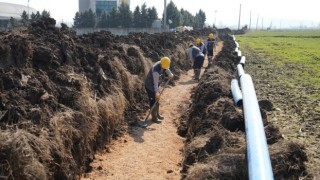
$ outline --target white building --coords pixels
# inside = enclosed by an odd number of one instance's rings
[[[94,13],[96,10],[96,0],[79,0],[79,12],[81,13],[89,10],[90,8]]]
[[[8,25],[11,17],[15,18],[16,19],[21,19],[21,15],[23,14],[23,11],[25,11],[30,14],[38,12],[35,9],[27,6],[15,4],[10,3],[6,3],[0,2],[0,27],[5,28],[7,28]]]

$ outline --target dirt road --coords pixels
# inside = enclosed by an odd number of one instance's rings
[[[176,86],[167,88],[163,93],[160,103],[160,112],[166,118],[160,123],[151,123],[147,128],[131,127],[125,135],[117,140],[112,142],[109,146],[108,152],[104,153],[96,154],[94,162],[90,164],[94,169],[88,174],[84,175],[83,180],[100,180],[104,179],[131,180],[136,180],[140,179],[149,180],[157,180],[162,179],[177,180],[181,179],[180,172],[181,164],[183,160],[183,155],[184,139],[177,134],[177,126],[181,113],[185,112],[188,105],[192,88],[197,85],[196,81],[192,80],[193,72],[194,71],[190,70],[185,74],[181,75],[179,80],[176,84]],[[219,43],[217,47],[216,53],[220,51],[223,43]],[[206,60],[204,66],[208,65]]]

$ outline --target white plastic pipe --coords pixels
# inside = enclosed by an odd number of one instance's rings
[[[242,93],[240,89],[239,84],[237,79],[232,79],[231,84],[231,89],[235,105],[238,106],[242,105]]]
[[[242,56],[240,62],[240,64],[244,67],[246,59],[245,56]]]
[[[251,77],[247,74],[243,74],[240,79],[241,88],[243,96],[243,105],[245,122],[245,126],[247,147],[247,152],[249,175],[249,180],[274,180],[273,175],[270,158],[268,150],[267,142],[261,115],[253,83]]]
[[[239,48],[239,43],[235,41],[236,47]]]
[[[242,55],[241,51],[239,49],[238,51],[238,57],[241,57]]]
[[[245,73],[243,67],[241,64],[238,64],[237,67],[237,71],[239,79],[242,75],[246,74]]]

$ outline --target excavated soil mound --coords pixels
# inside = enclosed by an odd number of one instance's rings
[[[186,137],[185,159],[183,165],[183,179],[248,179],[248,171],[247,167],[244,118],[241,107],[235,107],[232,97],[231,90],[231,80],[236,77],[236,67],[240,59],[232,53],[236,46],[231,36],[227,34],[227,30],[219,30],[219,37],[224,43],[223,48],[219,54],[214,58],[214,65],[208,68],[208,72],[204,75],[199,84],[193,91],[191,98],[192,102],[187,112],[181,119],[181,124],[179,128],[179,134]],[[281,134],[277,128],[268,122],[266,112],[273,109],[272,102],[265,100],[259,101],[261,112],[264,122],[266,135],[275,179],[298,179],[304,177],[313,177],[306,171],[305,164],[307,158],[304,147],[298,144],[284,141],[281,137]]]
[[[64,25],[60,28],[55,27],[55,20],[50,18],[44,18],[25,29],[8,32],[1,32],[0,37],[0,136],[0,177],[6,179],[77,179],[81,173],[89,171],[92,160],[95,152],[124,130],[127,124],[134,125],[140,116],[147,108],[147,97],[143,85],[143,80],[151,65],[163,56],[169,56],[172,61],[172,70],[178,79],[181,72],[189,68],[185,62],[187,55],[185,50],[189,42],[194,42],[194,38],[202,34],[207,34],[213,30],[194,31],[179,33],[165,33],[159,34],[133,33],[127,36],[115,36],[108,32],[103,32],[77,36],[73,30]]]

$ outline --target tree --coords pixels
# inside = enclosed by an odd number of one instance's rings
[[[195,19],[196,23],[197,23],[195,27],[202,28],[204,27],[204,23],[206,20],[206,16],[204,12],[200,9],[198,13],[196,14]]]
[[[17,21],[15,18],[11,17],[10,20],[11,27],[14,28],[18,26]]]
[[[96,23],[96,16],[90,8],[89,11],[85,11],[82,15],[81,17],[80,15],[81,21],[79,22],[83,22],[81,24],[82,27],[89,28],[94,28]]]
[[[180,13],[182,17],[182,25],[185,26],[193,26],[194,20],[194,16],[189,12],[186,10],[182,9],[181,8]]]
[[[130,27],[132,22],[132,12],[131,12],[128,4],[123,3],[119,6],[118,10],[119,8],[119,25],[123,27]]]
[[[36,14],[32,13],[30,17],[30,19],[31,23],[36,21],[39,20],[39,19],[41,16],[39,12],[38,10]]]
[[[108,18],[106,12],[104,11],[101,16],[97,26],[100,28],[107,28],[108,26]]]
[[[50,16],[50,12],[45,10],[43,10],[41,14],[42,18],[43,17],[49,18]]]
[[[133,14],[133,21],[134,27],[142,27],[140,26],[141,24],[141,14],[139,6],[136,6],[136,7]]]
[[[76,28],[80,28],[81,26],[81,22],[80,13],[78,12],[76,12],[74,19],[73,17],[74,23],[73,27]]]
[[[151,27],[152,25],[153,21],[158,19],[158,15],[155,7],[151,7],[153,8],[148,8],[148,27]]]
[[[147,10],[145,2],[141,7],[141,22],[140,27],[147,27],[148,23],[148,15]]]
[[[109,22],[110,26],[108,27],[116,28],[114,27],[118,27],[119,23],[119,19],[118,21],[119,17],[118,19],[119,15],[117,14],[119,14],[117,9],[115,8],[113,8],[111,12],[109,14]]]
[[[29,23],[29,19],[28,15],[26,11],[23,11],[22,15],[21,16],[21,22],[23,26],[24,24],[24,26],[28,24]]]
[[[90,9],[89,8],[88,14],[88,18],[87,19],[89,27],[93,27],[91,28],[95,27],[96,23],[96,16],[94,12]]]
[[[180,20],[181,21],[180,17],[181,15],[175,4],[171,1],[170,2],[167,6],[167,19],[169,23],[169,27],[172,28],[174,28],[181,25],[181,24]],[[172,23],[169,22],[171,21]]]

